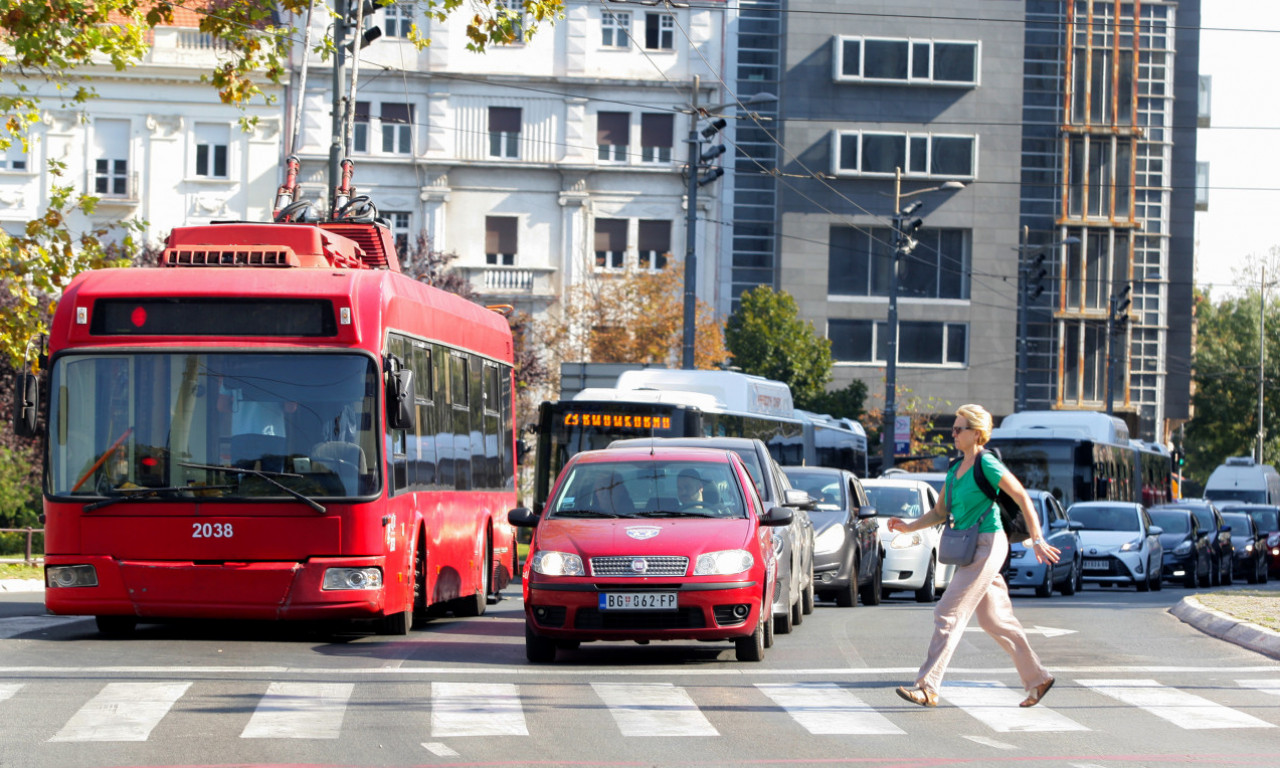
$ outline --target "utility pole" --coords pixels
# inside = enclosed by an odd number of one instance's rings
[[[1029,245],[1029,227],[1024,225],[1020,233],[1019,256],[1019,288],[1017,349],[1018,355],[1017,376],[1016,413],[1027,409],[1027,388],[1029,343],[1028,318],[1031,304],[1044,290],[1043,281],[1049,274],[1043,266],[1047,251],[1066,245],[1072,245],[1080,242],[1078,237],[1070,236],[1062,240],[1038,246]],[[1033,253],[1037,254],[1033,263],[1025,261]]]
[[[1264,413],[1264,400],[1265,378],[1264,374],[1265,354],[1265,263],[1261,267],[1260,290],[1259,348],[1258,403],[1257,461],[1260,466],[1264,462],[1263,451],[1265,436]]]
[[[1107,371],[1106,394],[1107,414],[1111,416],[1114,412],[1114,401],[1116,369],[1118,365],[1116,361],[1118,344],[1115,338],[1118,332],[1123,330],[1123,325],[1127,317],[1128,309],[1131,303],[1130,295],[1132,288],[1132,283],[1127,283],[1121,292],[1112,294],[1109,299],[1109,307],[1107,327]]]
[[[346,28],[348,11],[348,0],[334,0],[335,16],[333,26],[333,38],[334,42],[332,84],[332,125],[328,175],[329,209],[334,212],[333,196],[341,178],[341,162],[343,158],[343,139],[346,101],[343,97],[343,74],[345,55]]]
[[[701,148],[697,127],[699,116],[698,106],[700,83],[700,77],[695,75],[693,79],[692,99],[688,138],[689,152],[686,222],[686,252],[684,270],[682,368],[691,370],[695,368],[696,295],[697,258],[696,253],[696,225],[698,184],[698,167],[700,162]]]

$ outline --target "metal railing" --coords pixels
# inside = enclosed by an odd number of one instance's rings
[[[44,528],[38,529],[27,527],[28,528],[0,529],[0,533],[26,533],[24,557],[25,564],[33,564],[36,562],[33,556],[33,550],[32,546],[33,538],[36,534],[44,535]]]

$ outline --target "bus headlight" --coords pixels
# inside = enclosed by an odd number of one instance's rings
[[[815,540],[814,549],[814,554],[829,554],[838,551],[844,545],[846,532],[844,527],[840,525],[835,525],[818,535]]]
[[[539,551],[532,557],[532,568],[534,572],[549,576],[585,576],[585,571],[581,557],[576,554],[553,551]]]
[[[47,566],[46,571],[46,587],[51,588],[84,587],[94,587],[98,586],[95,567],[91,565],[72,565],[68,566]]]
[[[728,550],[701,554],[697,559],[694,570],[693,575],[697,576],[714,575],[731,575],[747,571],[754,565],[754,559],[750,553],[744,550]]]
[[[373,590],[382,588],[382,574],[380,569],[375,567],[368,567],[364,568],[328,568],[325,572],[322,586],[322,590]]]

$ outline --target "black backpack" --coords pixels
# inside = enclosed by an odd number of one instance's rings
[[[1030,534],[1021,510],[1016,501],[1009,495],[992,486],[989,480],[981,470],[981,456],[984,450],[980,449],[974,465],[976,472],[975,477],[978,487],[991,499],[997,502],[1002,512],[1002,523],[1010,542],[1021,542],[1029,538]],[[963,457],[957,457],[950,462],[949,469],[954,467]]]

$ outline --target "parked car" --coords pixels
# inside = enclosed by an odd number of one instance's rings
[[[1244,511],[1223,511],[1223,517],[1227,525],[1230,526],[1235,547],[1235,560],[1234,565],[1236,578],[1243,578],[1250,584],[1265,583],[1268,579],[1268,558],[1266,546],[1266,534],[1262,533],[1249,513]]]
[[[860,596],[864,605],[878,605],[881,599],[882,557],[876,510],[869,500],[858,477],[847,470],[819,467],[783,467],[784,472],[794,488],[805,491],[814,502],[808,512],[814,528],[814,579],[817,599],[834,600],[839,607],[854,607]]]
[[[1186,588],[1207,587],[1211,582],[1212,564],[1209,549],[1210,532],[1201,530],[1198,519],[1192,510],[1185,505],[1168,504],[1149,507],[1148,511],[1154,523],[1163,529],[1161,541],[1164,550],[1163,559],[1163,575],[1165,579],[1181,581]]]
[[[882,596],[888,596],[894,591],[911,590],[918,602],[931,602],[950,582],[955,568],[950,565],[941,565],[936,561],[941,525],[909,533],[895,533],[888,530],[887,525],[881,525],[879,529],[884,561],[882,577]],[[937,503],[938,493],[927,483],[913,479],[882,478],[862,481],[871,504],[875,507],[882,522],[886,517],[916,518],[929,511]]]
[[[1244,511],[1248,512],[1261,532],[1266,534],[1266,547],[1268,554],[1268,569],[1269,575],[1280,576],[1280,506],[1261,504],[1249,504],[1238,502],[1226,502],[1221,505],[1222,511]]]
[[[1209,546],[1211,585],[1216,586],[1232,583],[1234,575],[1234,548],[1231,532],[1223,520],[1219,506],[1210,499],[1183,499],[1172,503],[1190,509],[1196,517],[1201,530],[1207,532]]]
[[[761,661],[772,634],[771,608],[778,569],[773,538],[791,522],[792,508],[809,501],[803,492],[788,489],[784,503],[767,508],[741,459],[733,451],[656,445],[652,448],[582,451],[565,464],[540,515],[525,508],[512,509],[508,517],[513,525],[534,529],[523,573],[527,658],[534,662],[551,662],[560,648],[575,648],[582,641],[732,640],[739,661]],[[677,478],[686,470],[696,473],[710,492],[695,506],[677,502]]]
[[[807,510],[794,507],[791,522],[781,534],[774,537],[779,569],[777,576],[778,587],[772,608],[775,633],[786,634],[803,621],[804,616],[812,613],[816,597],[813,564],[814,530]],[[608,448],[660,445],[695,447],[709,447],[732,450],[742,459],[767,507],[782,504],[785,491],[791,489],[790,482],[770,454],[764,442],[753,438],[713,437],[709,438],[637,438],[614,440]]]
[[[1161,529],[1153,523],[1146,509],[1138,503],[1111,501],[1090,501],[1073,503],[1067,510],[1070,520],[1082,524],[1079,532],[1083,554],[1083,581],[1104,586],[1132,584],[1141,592],[1163,589],[1163,548],[1160,541]]]
[[[1034,588],[1038,597],[1050,597],[1055,588],[1064,595],[1073,595],[1082,587],[1083,557],[1080,545],[1079,524],[1072,522],[1056,497],[1044,490],[1027,489],[1039,516],[1041,529],[1049,543],[1060,550],[1058,563],[1051,565],[1038,562],[1033,552],[1025,547],[1023,542],[1010,542],[1010,555],[1004,574],[1009,589]]]
[[[923,481],[932,486],[940,496],[948,472],[912,472],[896,468],[891,468],[881,475],[881,479],[906,479]]]

